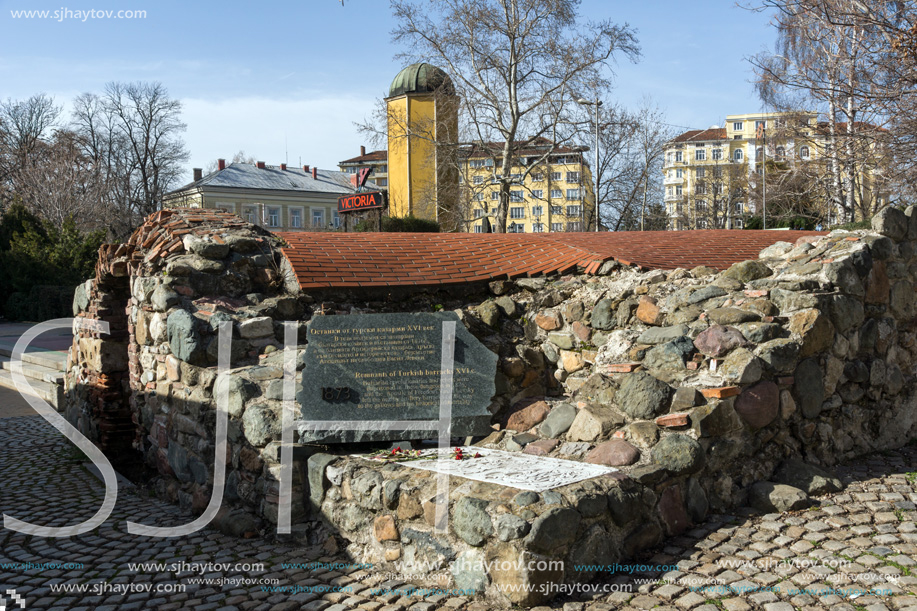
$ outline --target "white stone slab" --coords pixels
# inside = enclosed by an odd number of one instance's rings
[[[463,452],[470,457],[479,452],[480,457],[458,461],[453,458],[399,462],[400,465],[451,475],[528,491],[541,492],[589,479],[617,472],[615,468],[573,461],[477,447],[462,447]],[[451,456],[452,449],[440,451],[442,456]],[[423,455],[434,455],[438,450],[427,450]]]

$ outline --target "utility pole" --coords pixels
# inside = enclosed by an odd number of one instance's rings
[[[767,230],[766,221],[766,158],[767,154],[766,131],[766,120],[765,118],[758,127],[756,135],[756,140],[760,138],[762,142],[762,225],[763,229]]]
[[[576,102],[582,105],[595,106],[595,164],[593,168],[594,180],[594,213],[596,218],[595,227],[596,232],[600,231],[600,216],[599,193],[599,108],[603,103],[597,96],[594,102],[587,100],[584,98],[579,98]]]

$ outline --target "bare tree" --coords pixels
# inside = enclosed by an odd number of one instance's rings
[[[577,24],[578,0],[434,0],[420,4],[405,0],[392,0],[391,4],[397,23],[392,35],[396,42],[407,44],[411,50],[400,55],[411,60],[421,59],[438,64],[452,77],[476,141],[503,143],[496,179],[501,186],[494,230],[505,232],[512,183],[519,181],[512,176],[519,144],[541,137],[559,145],[572,143],[576,136],[575,98],[578,92],[607,86],[609,63],[617,52],[632,60],[640,55],[632,28],[606,22],[582,25]],[[528,164],[523,180],[536,164]],[[545,151],[542,160],[548,159],[552,151]]]
[[[109,191],[108,198],[114,218],[113,231],[120,236],[127,235],[143,218],[159,209],[163,195],[178,181],[189,156],[180,137],[186,126],[180,121],[181,103],[169,97],[165,88],[159,83],[108,83],[103,95],[83,94],[76,101],[73,121],[76,130],[86,144],[86,152],[99,167]]]
[[[240,163],[254,165],[257,160],[252,156],[246,154],[244,150],[241,149],[235,153],[229,163]],[[218,160],[211,160],[205,167],[203,173],[205,176],[218,170]]]
[[[21,172],[35,164],[39,155],[43,152],[42,143],[51,137],[60,117],[61,108],[55,105],[53,99],[42,93],[34,95],[26,100],[16,100],[8,99],[4,102],[0,102],[0,211],[2,211],[18,190],[18,180]]]

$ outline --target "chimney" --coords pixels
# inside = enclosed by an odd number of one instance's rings
[[[312,175],[313,179],[317,179],[317,166],[316,168],[312,168]]]
[[[286,171],[287,169],[287,165],[286,163],[282,163],[281,165],[281,169],[282,171]]]
[[[259,169],[265,169],[265,162],[263,161],[257,161],[256,166]]]
[[[365,156],[366,154],[366,150],[365,146],[361,146],[360,149],[361,153],[360,154],[361,156]]]
[[[202,179],[202,169],[200,168],[193,168],[193,179],[194,181],[198,181]]]
[[[226,163],[225,159],[218,159],[218,170],[224,170],[226,167]]]
[[[303,165],[303,171],[308,174],[310,171],[310,166],[308,165]]]

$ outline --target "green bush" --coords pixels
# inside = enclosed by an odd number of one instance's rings
[[[93,276],[99,248],[104,241],[105,230],[82,234],[70,219],[59,229],[48,223],[42,222],[20,205],[14,203],[0,220],[0,296],[0,314],[12,319],[35,321],[72,315],[71,304],[75,286]]]
[[[854,230],[867,229],[871,229],[871,220],[862,220],[833,227],[832,229],[838,229],[851,231]]]
[[[412,215],[407,217],[382,217],[382,232],[439,232],[440,228],[438,222],[417,218]],[[368,232],[377,231],[378,225],[378,219],[366,219],[357,223],[355,227],[355,231],[362,232]]]

